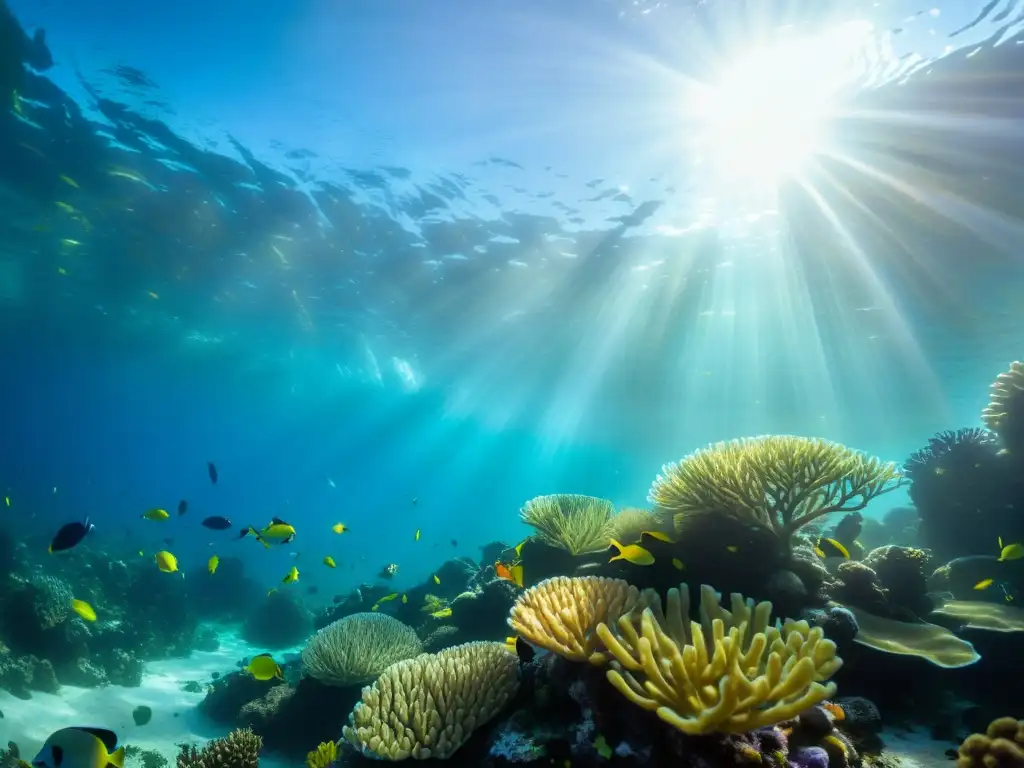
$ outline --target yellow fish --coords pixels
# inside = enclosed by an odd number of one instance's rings
[[[433,618],[437,618],[437,619],[449,617],[452,615],[452,610],[449,606],[440,610],[434,612],[430,614]]]
[[[648,536],[666,543],[674,543],[673,539],[672,539],[666,534],[660,531],[643,531],[641,534],[641,540],[643,536]]]
[[[153,508],[143,513],[140,517],[153,521],[165,521],[169,519],[170,515],[166,510],[158,508]]]
[[[22,760],[11,760],[12,765],[24,766],[59,766],[63,768],[122,768],[125,763],[125,748],[117,745],[117,734],[106,729],[94,728],[66,727],[56,731],[49,736],[31,764]]]
[[[515,546],[514,551],[517,559],[521,558],[521,554],[523,549],[525,545],[529,540],[529,538],[525,539]]]
[[[9,496],[5,496],[5,498],[6,506],[9,507],[11,506],[11,500]]]
[[[379,606],[377,603],[370,607],[372,608],[370,609],[373,613],[374,612],[378,611]]]
[[[336,563],[331,556],[324,556],[323,562],[327,567],[332,568],[336,568]]]
[[[992,578],[988,578],[978,582],[978,583],[973,586],[974,590],[982,590],[986,589],[994,583],[994,581]]]
[[[414,541],[419,541],[420,539],[421,533],[421,529],[417,529],[415,533]]]
[[[292,566],[288,572],[282,580],[282,583],[291,583],[299,581],[299,572],[296,566]]]
[[[79,616],[85,620],[91,622],[96,621],[97,616],[94,610],[90,604],[84,601],[73,598],[71,606],[73,611]]]
[[[1019,543],[1015,543],[1004,545],[1002,538],[998,537],[998,542],[1000,550],[1000,555],[997,562],[1003,562],[1012,561],[1024,558],[1024,544]]]
[[[815,553],[823,559],[830,557],[841,557],[848,560],[850,556],[848,549],[843,544],[832,538],[819,538],[818,542],[814,549]]]
[[[217,555],[214,555],[209,558],[208,563],[208,571],[211,575],[215,573],[219,564],[219,559]]]
[[[637,544],[623,545],[611,538],[609,544],[618,550],[618,554],[610,558],[609,562],[620,560],[625,560],[636,565],[645,566],[654,564],[655,560],[654,556],[647,550]]]
[[[343,534],[349,530],[347,526],[340,522],[338,522],[332,526],[332,530],[337,534]]]
[[[59,179],[63,182],[74,188],[79,188],[79,184],[71,178],[65,175],[60,175]]]
[[[377,602],[378,605],[383,603],[392,601],[396,599],[399,595],[396,591],[395,593],[391,593],[380,598]]]
[[[144,557],[144,551],[140,549],[138,553],[140,557]]]
[[[672,564],[677,570],[681,571],[685,570],[685,566],[683,562],[678,558],[672,558]]]
[[[153,556],[158,567],[162,572],[169,573],[176,572],[178,568],[176,557],[168,551],[160,551]]]
[[[250,526],[241,533],[241,539],[250,534],[252,534],[264,547],[269,548],[272,543],[286,544],[291,542],[294,538],[296,533],[295,528],[291,525],[275,516],[268,525],[261,530],[257,531],[253,526]]]
[[[64,238],[60,240],[61,244],[70,247],[77,247],[81,245],[81,242],[73,239],[68,238]]]
[[[273,679],[284,680],[281,668],[274,660],[270,654],[265,653],[253,657],[249,663],[245,668],[256,680],[265,681]]]
[[[433,576],[433,580],[436,585],[439,585],[441,582],[439,577],[435,574]]]
[[[606,760],[610,759],[613,753],[613,751],[603,735],[599,734],[594,742],[594,746],[596,753]]]
[[[402,604],[407,604],[408,602],[408,598],[407,594],[403,594],[401,600]]]
[[[736,553],[739,551],[739,547],[735,545],[730,545],[725,548],[731,553]]]

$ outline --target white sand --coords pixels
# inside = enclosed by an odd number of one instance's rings
[[[904,768],[948,768],[955,764],[945,755],[945,751],[957,746],[949,742],[934,740],[926,729],[887,729],[883,730],[881,736],[887,752],[899,757]]]
[[[206,688],[214,671],[224,675],[237,669],[237,660],[266,651],[248,644],[235,634],[220,634],[220,648],[214,652],[195,652],[188,658],[149,662],[140,687],[107,686],[102,688],[81,688],[63,685],[58,695],[32,692],[32,699],[23,701],[0,689],[0,708],[5,716],[0,721],[0,746],[12,740],[18,744],[23,759],[31,760],[48,736],[60,728],[76,725],[108,728],[118,734],[121,743],[161,753],[174,766],[180,742],[195,742],[201,745],[210,739],[224,736],[231,729],[211,723],[195,709],[206,694],[184,692],[181,685],[192,679]],[[134,724],[131,712],[139,705],[149,706],[153,712],[151,721],[142,727]],[[263,757],[260,766],[279,768],[289,763]],[[285,652],[277,651],[273,655],[280,661],[293,649]],[[141,764],[136,758],[127,764],[133,768]]]

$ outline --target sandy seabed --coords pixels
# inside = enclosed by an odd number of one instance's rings
[[[204,687],[211,681],[213,672],[225,675],[237,669],[238,660],[266,651],[248,644],[238,636],[217,627],[221,645],[216,652],[192,652],[189,657],[148,662],[140,687],[107,686],[99,688],[62,687],[58,694],[33,692],[31,700],[21,700],[0,689],[0,745],[13,740],[18,746],[23,759],[31,760],[48,736],[58,729],[73,725],[104,727],[116,732],[121,743],[160,753],[174,767],[180,742],[194,742],[200,745],[213,738],[223,737],[230,729],[213,723],[199,713],[197,707],[206,693],[192,693],[182,690],[186,681],[197,681]],[[152,720],[145,725],[136,727],[131,713],[140,704],[152,708]],[[282,768],[296,764],[283,760],[261,757],[261,768]],[[297,649],[273,652],[279,661]],[[131,768],[141,765],[137,757],[127,762]]]

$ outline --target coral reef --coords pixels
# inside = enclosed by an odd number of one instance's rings
[[[390,665],[419,654],[423,645],[414,630],[390,616],[379,613],[357,613],[339,620],[321,629],[309,639],[302,653],[302,661],[305,673],[322,682],[331,685],[344,686],[369,682],[379,675]]]
[[[373,685],[364,689],[361,702],[352,711],[350,725],[343,729],[344,737],[364,754],[390,760],[439,758],[446,759],[455,753],[478,727],[497,715],[517,691],[519,684],[516,657],[501,644],[480,642],[450,648],[435,654],[425,654],[390,666]]]
[[[201,750],[190,744],[181,745],[177,761],[177,768],[257,768],[259,763],[259,753],[262,748],[262,739],[247,728],[232,731],[227,737],[211,741]]]
[[[521,512],[521,520],[535,529],[538,539],[551,546],[563,549],[574,555],[608,550],[614,505],[606,500],[588,496],[569,494],[557,494],[535,497],[526,503]]]
[[[976,733],[967,737],[959,747],[957,758],[957,768],[1024,768],[1024,721],[1019,721],[1011,717],[1004,717],[993,721],[988,727],[985,734]]]
[[[999,374],[991,386],[989,403],[982,412],[982,420],[990,430],[997,434],[1008,453],[1016,456],[1024,452],[1024,363],[1015,360],[1006,372]]]

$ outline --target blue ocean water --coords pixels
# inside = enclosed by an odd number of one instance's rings
[[[1022,269],[1014,151],[1021,110],[1019,82],[1003,76],[1019,65],[1020,4],[635,2],[512,3],[178,4],[9,0],[0,142],[2,355],[0,483],[8,500],[4,523],[29,545],[43,547],[60,524],[89,516],[95,544],[129,552],[169,548],[188,569],[213,555],[260,559],[252,571],[269,589],[295,563],[325,603],[396,562],[398,590],[421,582],[450,556],[478,557],[481,545],[524,538],[518,509],[539,493],[583,493],[641,507],[659,467],[711,442],[771,432],[821,436],[900,462],[939,429],[976,425],[991,381],[1020,351]],[[687,96],[749,50],[853,24],[866,25],[820,150],[797,174],[725,180],[707,170],[715,158],[691,140],[701,129]],[[266,552],[237,531],[277,516],[296,526],[295,542]],[[197,525],[208,514],[230,517],[234,529],[216,534]],[[165,523],[140,518],[153,506],[171,510]],[[880,508],[907,502],[895,493]],[[815,66],[807,59],[784,78]]]

